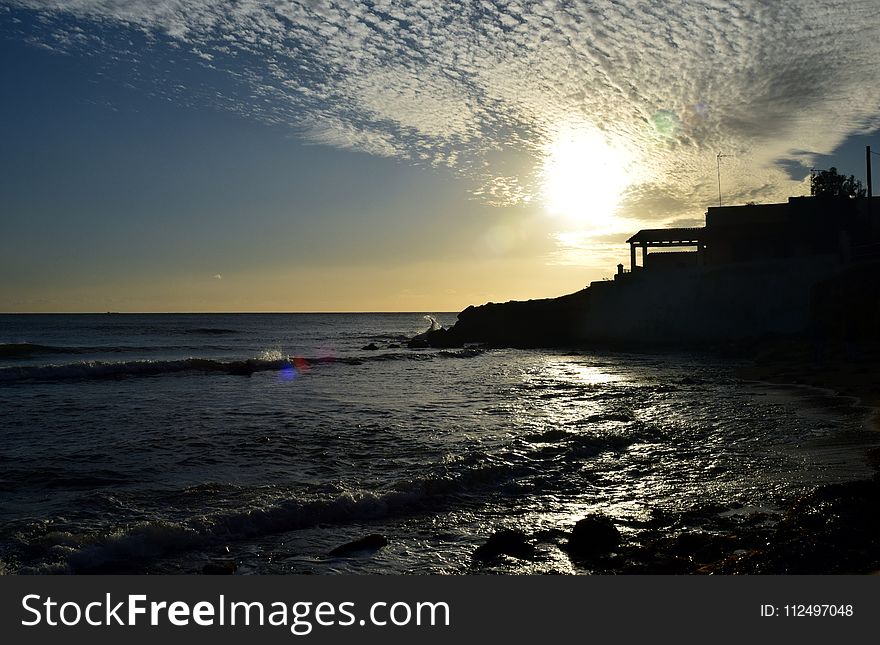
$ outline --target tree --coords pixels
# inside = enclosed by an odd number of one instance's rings
[[[834,166],[827,170],[816,170],[811,173],[810,186],[812,196],[829,197],[841,197],[848,198],[863,197],[867,194],[861,181],[856,179],[853,175],[847,176],[839,174]]]

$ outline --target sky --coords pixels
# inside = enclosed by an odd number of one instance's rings
[[[766,0],[400,1],[167,0],[0,0],[0,312],[146,311],[457,311],[471,304],[562,295],[609,276],[629,256],[624,240],[640,228],[702,224],[707,206],[723,203],[776,202],[807,193],[809,169],[834,167],[865,180],[864,145],[880,150],[880,15],[875,1]]]

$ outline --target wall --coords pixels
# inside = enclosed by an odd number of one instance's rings
[[[809,257],[741,263],[724,267],[697,267],[655,273],[642,271],[632,274],[631,278],[614,283],[615,288],[598,290],[591,294],[589,310],[582,320],[583,341],[640,342],[651,343],[712,342],[747,339],[766,335],[804,331],[808,325],[813,289],[817,284],[838,274],[842,268],[835,256]]]

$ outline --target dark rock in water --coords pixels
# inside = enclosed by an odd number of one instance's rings
[[[711,563],[720,560],[738,549],[740,544],[734,537],[725,535],[715,535],[703,532],[694,531],[680,534],[669,548],[673,555],[686,558],[699,563]]]
[[[378,534],[372,534],[365,537],[342,545],[331,550],[328,555],[332,557],[343,557],[366,551],[376,551],[382,548],[388,544],[388,540],[385,536]]]
[[[593,557],[605,554],[617,548],[621,543],[621,535],[611,520],[603,514],[592,514],[578,521],[571,532],[566,548],[569,554],[576,557]]]
[[[395,349],[400,348],[400,345],[396,343],[392,343],[388,345],[389,350],[390,349]]]
[[[440,328],[433,328],[412,338],[407,344],[409,348],[424,348],[428,347],[435,348],[451,348],[462,347],[464,342],[459,336],[450,329]]]
[[[473,557],[478,560],[487,561],[505,555],[520,559],[532,560],[535,556],[535,547],[529,543],[527,536],[521,531],[510,529],[503,529],[495,533],[482,545],[476,549]]]
[[[748,553],[721,562],[713,571],[720,573],[769,574],[847,574],[872,572],[880,569],[880,516],[873,511],[880,505],[880,479],[875,479],[822,486],[799,500],[786,513],[778,524]]]
[[[374,343],[370,343],[360,348],[363,350],[374,351],[379,349],[379,347]]]
[[[685,575],[695,573],[695,565],[686,558],[661,553],[657,555],[647,563],[639,564],[631,563],[626,573],[660,575]]]
[[[586,289],[558,298],[502,303],[489,303],[478,307],[470,306],[458,314],[456,324],[449,329],[431,330],[412,339],[409,346],[422,347],[459,347],[467,343],[485,343],[494,347],[545,347],[570,345],[582,341],[583,321],[589,309],[590,290]]]
[[[211,562],[204,565],[201,572],[206,575],[232,575],[237,569],[237,564],[231,560],[225,560],[221,561]]]

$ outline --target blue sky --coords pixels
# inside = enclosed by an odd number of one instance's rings
[[[834,166],[863,178],[864,148],[880,125],[878,20],[875,3],[733,3],[487,2],[194,2],[123,0],[0,0],[0,138],[0,311],[455,310],[484,301],[559,295],[610,273],[627,251],[618,242],[642,226],[698,221],[717,197],[715,154],[722,150],[725,202],[777,201],[806,190],[803,178],[810,168]]]

